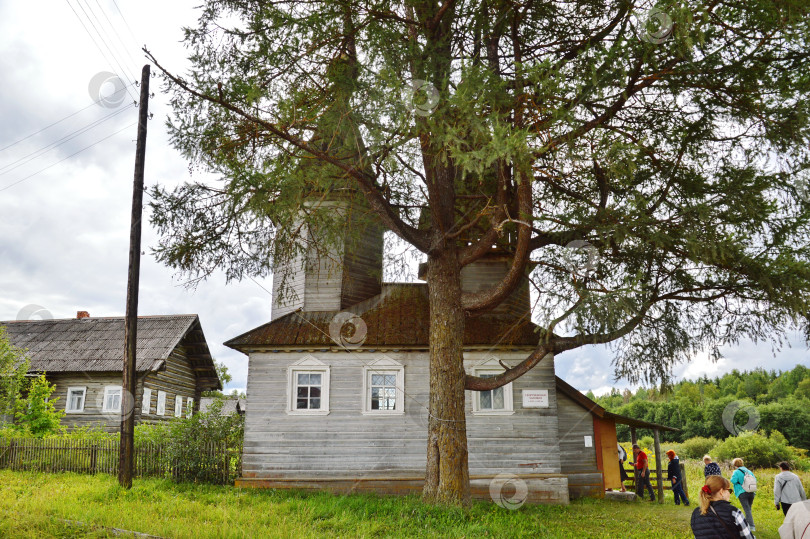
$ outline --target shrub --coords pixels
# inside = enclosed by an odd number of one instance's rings
[[[774,468],[778,462],[787,460],[792,461],[796,459],[797,453],[787,445],[785,438],[777,431],[773,431],[769,437],[757,432],[744,432],[734,437],[730,437],[718,445],[715,451],[717,459],[728,462],[738,457],[743,459],[748,468]]]
[[[642,448],[647,448],[654,447],[654,440],[652,436],[641,436],[643,437],[639,437],[637,441],[639,446]]]
[[[711,454],[712,450],[718,445],[718,440],[713,437],[695,437],[686,440],[681,445],[681,456],[685,458],[700,459],[707,454]]]
[[[54,409],[55,400],[49,399],[56,386],[50,384],[43,373],[29,384],[27,397],[16,400],[15,407],[16,428],[23,433],[29,434],[36,437],[40,437],[64,430],[59,423],[65,412]]]

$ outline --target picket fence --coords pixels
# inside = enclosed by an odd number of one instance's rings
[[[68,472],[92,474],[103,473],[117,475],[119,462],[119,444],[118,440],[92,441],[51,438],[0,438],[0,469],[52,472]],[[146,442],[134,444],[134,476],[139,477],[155,477],[168,478],[178,481],[192,481],[219,484],[231,484],[241,471],[241,450],[227,447],[224,443],[206,442],[192,449]]]

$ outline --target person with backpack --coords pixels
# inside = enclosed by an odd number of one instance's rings
[[[799,477],[794,473],[790,472],[789,464],[781,461],[778,465],[782,471],[774,477],[774,499],[777,510],[781,506],[785,517],[791,505],[807,499],[806,493]]]
[[[732,475],[731,479],[731,483],[734,487],[734,493],[739,500],[742,507],[745,512],[746,519],[752,532],[756,530],[752,514],[752,507],[755,495],[757,489],[756,478],[752,472],[745,467],[742,458],[735,458],[732,462],[732,466],[735,470]]]
[[[696,539],[736,538],[755,538],[742,512],[729,503],[731,485],[728,480],[721,476],[715,475],[709,475],[699,493],[698,500],[699,506],[693,511],[690,522],[692,531]]]

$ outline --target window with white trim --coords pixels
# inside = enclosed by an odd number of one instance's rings
[[[69,387],[67,391],[66,407],[65,409],[66,413],[79,413],[83,412],[86,394],[86,387]]]
[[[473,391],[473,413],[481,415],[510,415],[514,413],[512,382],[505,385],[491,390],[483,391]],[[491,378],[503,373],[504,369],[499,363],[497,359],[493,358],[484,363],[473,368],[473,375],[483,378]]]
[[[366,415],[397,415],[404,414],[404,366],[390,358],[384,357],[363,367],[363,402],[362,413]]]
[[[294,415],[325,415],[329,413],[329,394],[330,372],[329,366],[321,362],[312,356],[308,356],[288,367],[288,406],[287,413]]]
[[[165,415],[166,399],[166,393],[159,390],[157,396],[157,402],[156,415],[162,416]]]
[[[174,416],[180,418],[178,417],[182,417],[182,415],[183,397],[179,395],[177,395],[175,399],[175,407]]]
[[[152,390],[149,388],[144,388],[143,392],[142,409],[142,415],[147,415],[151,414],[151,402]]]
[[[186,415],[187,418],[191,418],[193,409],[193,405],[194,401],[192,397],[188,397],[186,402],[187,406],[187,410]]]
[[[120,412],[122,403],[122,386],[106,386],[104,390],[104,396],[102,406],[102,412],[107,413]]]

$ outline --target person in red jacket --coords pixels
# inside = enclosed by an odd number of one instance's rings
[[[635,444],[632,446],[634,458],[635,477],[636,493],[639,498],[643,500],[644,487],[646,486],[649,492],[651,501],[655,501],[655,495],[650,480],[650,474],[647,455],[641,450],[639,445]]]

